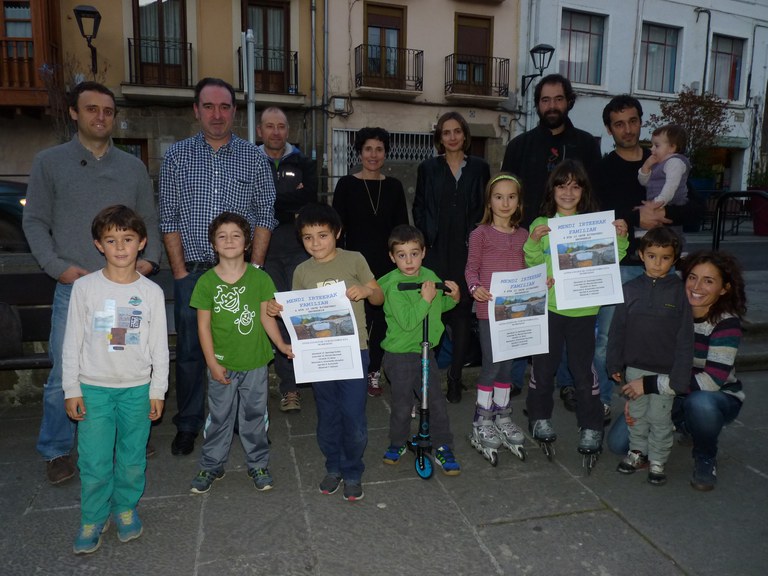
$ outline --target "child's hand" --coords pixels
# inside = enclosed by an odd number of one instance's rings
[[[292,351],[291,345],[282,342],[276,344],[276,346],[280,352],[290,359],[293,359],[295,356]]]
[[[348,288],[346,292],[346,296],[352,301],[357,301],[364,300],[371,296],[374,292],[372,288],[367,286],[361,285],[353,285]]]
[[[227,376],[227,369],[219,364],[217,362],[216,364],[208,366],[211,373],[211,377],[216,381],[224,385],[230,384],[231,380]]]
[[[158,399],[150,399],[150,407],[149,418],[151,421],[155,421],[159,420],[162,415],[164,406],[164,400]]]
[[[650,173],[651,169],[654,165],[658,163],[658,161],[655,156],[651,155],[644,163],[640,170],[644,174]]]
[[[642,377],[629,382],[622,387],[621,391],[627,398],[632,399],[636,399],[644,395],[643,381]]]
[[[86,413],[84,401],[83,397],[74,397],[72,398],[65,399],[65,410],[68,417],[74,421],[83,421]]]
[[[431,303],[434,299],[436,295],[436,289],[434,281],[423,281],[421,288],[421,296],[426,302]]]
[[[461,295],[460,289],[457,283],[447,279],[444,283],[446,288],[450,290],[450,293],[444,292],[448,296],[458,303],[460,299]]]
[[[622,376],[620,372],[616,372],[616,373],[611,374],[611,379],[615,381],[617,383],[621,383],[622,381]]]
[[[475,301],[480,303],[487,302],[492,299],[492,295],[484,286],[478,285],[472,294],[472,296]]]
[[[283,306],[277,302],[274,298],[267,301],[266,311],[267,315],[271,317],[275,317],[279,316],[281,311],[283,310]]]
[[[531,231],[530,236],[534,241],[539,242],[543,236],[545,236],[552,230],[546,224],[542,224],[537,226]]]
[[[547,288],[550,289],[554,286],[555,282],[554,277],[547,277],[546,284]]]
[[[612,223],[616,229],[617,234],[622,237],[626,237],[628,234],[628,226],[625,220],[621,219],[614,220]]]

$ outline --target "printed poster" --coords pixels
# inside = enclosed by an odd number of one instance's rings
[[[558,309],[563,310],[585,307],[615,304],[623,302],[623,294],[620,274],[616,230],[612,223],[615,219],[613,210],[595,213],[548,219],[550,245],[555,292]]]
[[[297,383],[305,383],[362,378],[363,374],[358,333],[351,301],[346,297],[346,287],[344,281],[315,289],[281,292],[275,294],[276,301],[284,307],[281,316],[288,330],[294,355],[293,364]]]
[[[496,362],[548,352],[548,317],[547,304],[546,265],[542,264],[531,268],[512,272],[497,272],[492,274],[490,290],[493,297],[488,303],[488,311],[493,362]]]

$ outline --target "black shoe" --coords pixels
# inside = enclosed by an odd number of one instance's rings
[[[446,398],[449,403],[457,403],[461,402],[463,385],[461,379],[456,379],[451,376],[449,371],[447,378],[447,389]]]
[[[172,455],[189,455],[194,449],[195,439],[197,434],[193,432],[183,431],[178,431],[172,443],[171,449]]]
[[[575,388],[572,386],[568,386],[560,389],[560,397],[563,402],[565,409],[572,412],[576,412],[576,401]]]
[[[510,387],[510,398],[512,398],[518,396],[522,393],[522,388],[513,385],[513,386]]]

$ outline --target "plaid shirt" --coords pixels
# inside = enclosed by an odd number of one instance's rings
[[[161,167],[159,185],[160,230],[164,233],[180,232],[185,261],[206,262],[215,263],[215,254],[208,240],[208,226],[215,217],[226,211],[238,213],[247,219],[253,229],[259,227],[273,230],[277,224],[274,214],[275,190],[271,170],[266,158],[255,145],[232,134],[231,141],[215,151],[206,141],[202,132],[176,143],[167,150]]]

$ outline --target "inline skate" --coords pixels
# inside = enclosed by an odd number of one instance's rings
[[[582,466],[585,468],[587,475],[590,475],[592,469],[595,465],[602,450],[603,431],[594,430],[583,428],[580,431],[580,438],[578,447],[578,451],[582,456]]]
[[[517,425],[513,422],[511,417],[512,411],[508,406],[507,408],[496,408],[494,420],[494,426],[503,445],[507,448],[522,461],[525,461],[527,455],[524,446],[524,434]]]
[[[491,418],[493,414],[488,410],[478,408],[474,419],[472,432],[469,438],[471,445],[486,459],[495,467],[498,463],[498,450],[502,445],[502,441]]]
[[[529,428],[534,440],[538,442],[547,459],[551,462],[555,454],[555,449],[553,443],[557,440],[557,435],[552,426],[550,419],[537,419],[529,422]]]

